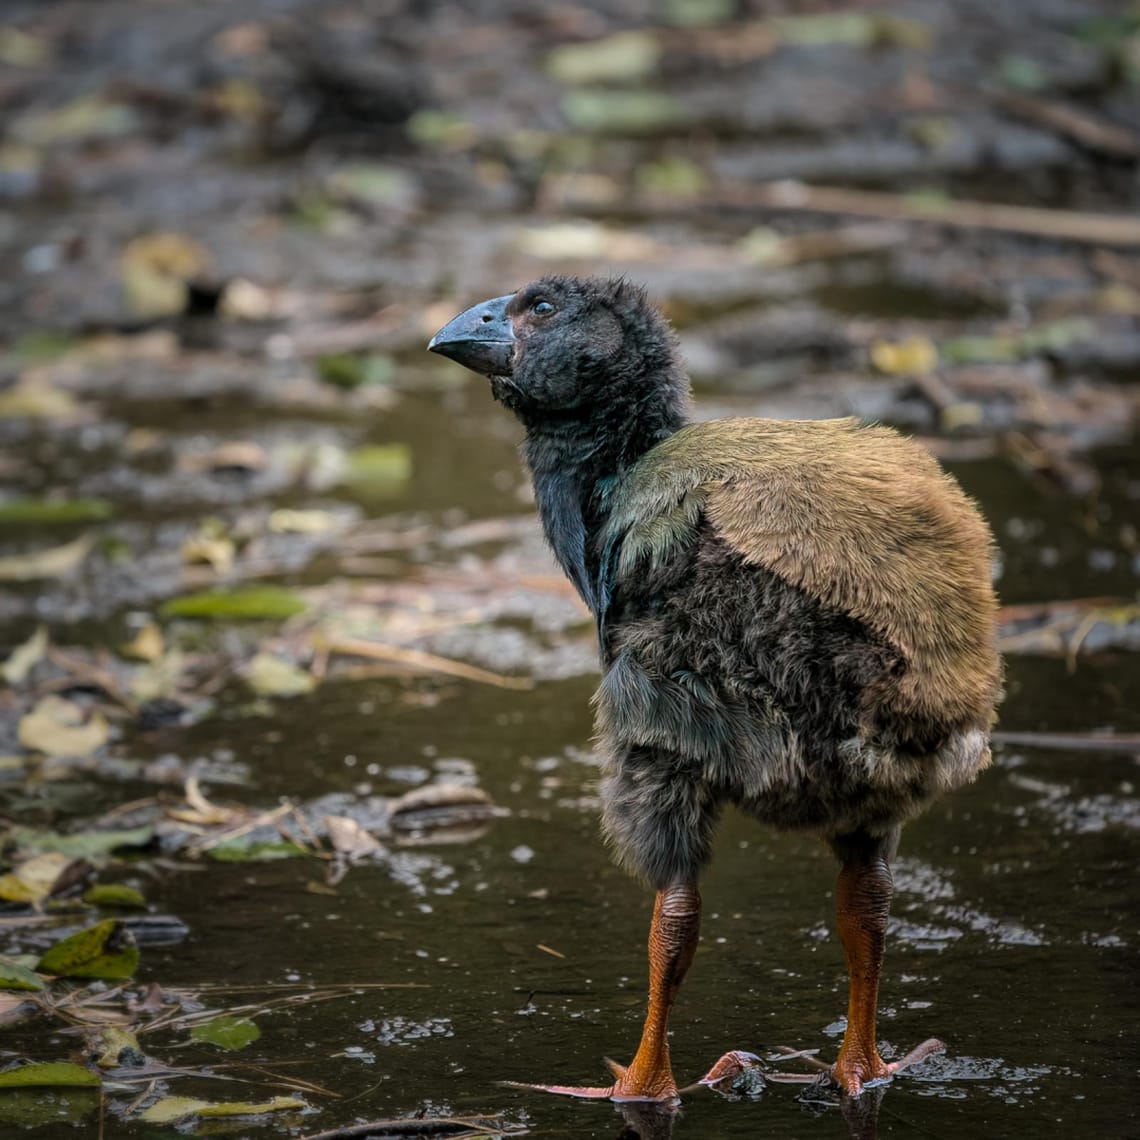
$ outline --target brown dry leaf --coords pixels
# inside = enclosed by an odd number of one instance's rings
[[[0,668],[0,674],[9,685],[16,686],[23,682],[32,668],[44,657],[49,643],[46,626],[40,625],[28,640],[17,647]]]
[[[196,473],[204,472],[233,471],[255,472],[264,470],[270,460],[264,448],[255,441],[241,440],[231,440],[222,443],[212,450],[204,453],[190,453],[179,458],[179,469]]]
[[[232,539],[223,535],[200,533],[186,539],[181,545],[180,554],[184,563],[189,564],[203,563],[209,565],[218,575],[226,575],[233,568],[236,552],[236,548]]]
[[[93,753],[107,741],[109,734],[108,724],[102,714],[97,712],[85,721],[83,710],[79,706],[56,695],[45,696],[29,713],[20,718],[18,729],[18,739],[25,748],[56,757],[82,757]]]
[[[77,401],[67,392],[56,388],[41,378],[30,374],[0,393],[0,419],[67,419],[75,416],[79,407]]]
[[[0,557],[0,581],[31,581],[50,578],[63,578],[74,572],[86,558],[94,543],[94,536],[84,535],[72,541],[58,546],[23,554]]]
[[[384,854],[385,848],[368,831],[355,820],[348,816],[323,816],[323,822],[328,829],[329,839],[338,855],[352,862],[378,854]]]

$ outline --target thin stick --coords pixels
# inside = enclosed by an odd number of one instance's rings
[[[1000,744],[1058,750],[1140,753],[1140,734],[1085,734],[1024,731],[996,731],[991,734],[991,740]]]
[[[507,676],[464,663],[419,650],[352,639],[330,642],[326,647],[328,652],[349,656],[356,656],[374,660],[391,661],[411,667],[513,690],[531,690],[535,684],[531,678]]]
[[[739,207],[842,214],[916,222],[927,222],[958,227],[1008,232],[1097,245],[1140,247],[1140,217],[1091,213],[1016,206],[970,200],[922,201],[904,195],[824,186],[813,186],[793,181],[781,181],[764,184],[727,184],[709,196],[712,204]]]

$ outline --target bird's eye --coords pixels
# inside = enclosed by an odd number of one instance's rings
[[[532,307],[532,312],[538,316],[545,316],[553,313],[555,308],[553,304],[545,300],[538,300]]]

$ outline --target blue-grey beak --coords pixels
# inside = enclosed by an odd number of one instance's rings
[[[427,346],[428,350],[445,356],[484,376],[510,376],[515,339],[511,322],[507,314],[507,306],[514,294],[510,294],[482,302],[460,314],[435,334]]]

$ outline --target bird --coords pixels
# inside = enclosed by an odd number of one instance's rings
[[[641,286],[627,279],[550,275],[465,310],[434,335],[427,348],[489,379],[492,396],[522,422],[522,448],[542,526],[553,554],[594,616],[602,675],[594,700],[604,835],[617,862],[656,892],[649,937],[649,1003],[638,1048],[628,1066],[611,1063],[611,1086],[523,1085],[570,1096],[679,1103],[667,1040],[670,1014],[699,942],[702,875],[722,808],[730,804],[767,826],[821,836],[837,858],[836,921],[849,979],[846,1031],[829,1076],[851,1098],[945,1047],[934,1038],[889,1064],[876,1046],[876,1011],[893,883],[891,867],[902,826],[941,795],[974,779],[991,762],[989,735],[1001,695],[991,532],[975,503],[923,447],[887,426],[844,420],[692,419],[691,392],[675,332]],[[711,1085],[750,1055],[729,1051],[702,1078]]]

